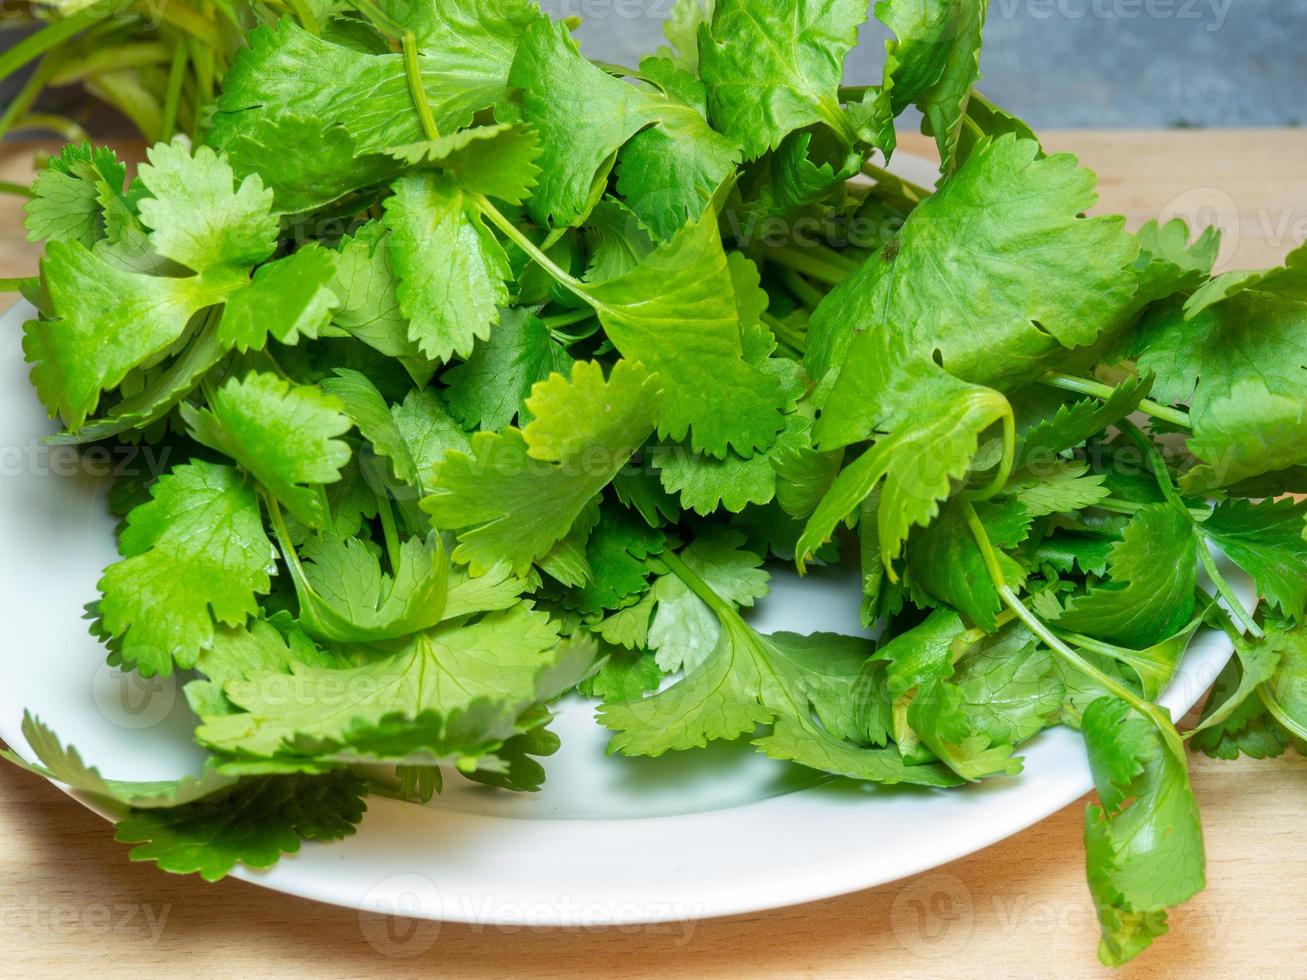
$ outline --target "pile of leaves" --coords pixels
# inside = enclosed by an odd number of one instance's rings
[[[984,0],[883,0],[874,12],[893,32],[880,85],[843,88],[840,68],[868,14],[866,0],[676,3],[667,45],[632,69],[587,61],[568,29],[525,0],[398,0],[320,12],[313,31],[287,19],[253,31],[226,74],[204,144],[159,143],[131,181],[110,150],[71,145],[36,179],[26,227],[47,244],[40,277],[20,284],[41,315],[24,328],[34,385],[70,444],[144,441],[169,451],[170,469],[118,485],[122,559],[107,569],[90,615],[114,665],[150,677],[182,672],[208,767],[176,785],[104,780],[33,717],[25,728],[46,775],[119,804],[134,857],[211,878],[353,830],[369,792],[428,801],[448,772],[515,791],[537,789],[552,750],[551,704],[570,691],[594,699],[614,752],[650,756],[744,738],[769,756],[854,780],[945,789],[1020,772],[1020,745],[1053,724],[1083,731],[1100,798],[1086,813],[1087,870],[1107,963],[1124,963],[1166,930],[1166,911],[1204,887],[1204,852],[1185,744],[1219,757],[1276,755],[1307,735],[1307,508],[1286,496],[1307,489],[1307,249],[1271,272],[1212,275],[1218,235],[1092,216],[1095,177],[976,92]],[[768,592],[768,561],[858,565],[868,637],[759,635],[743,613]],[[1228,632],[1236,650],[1195,729],[1181,733],[1157,698],[1203,624]],[[916,105],[943,161],[933,194],[887,173],[896,116]],[[1256,582],[1257,604],[1242,603],[1210,552],[1216,547]]]

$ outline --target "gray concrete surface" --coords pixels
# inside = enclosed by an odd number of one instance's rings
[[[992,98],[1038,127],[1298,126],[1307,122],[1307,0],[991,0],[981,88]],[[582,45],[591,57],[630,65],[662,43],[661,24],[673,0],[543,0],[542,6],[556,16],[580,16]],[[887,31],[873,19],[863,30],[860,46],[849,59],[846,73],[851,85],[879,80]],[[73,109],[97,134],[109,135],[124,125],[99,103]],[[62,89],[47,103],[65,111],[77,92]],[[17,79],[0,87],[0,106],[12,96]],[[0,50],[17,41],[23,32],[3,32]]]
[[[986,94],[1038,127],[1284,126],[1307,123],[1307,0],[992,0],[982,64]],[[583,45],[591,57],[629,64],[661,41],[661,20],[672,0],[544,0],[551,12],[581,15]],[[878,80],[887,31],[875,22],[863,30],[860,46],[849,59],[846,73],[853,84]]]

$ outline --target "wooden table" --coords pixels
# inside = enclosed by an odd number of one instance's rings
[[[511,931],[450,925],[386,931],[386,923],[232,881],[211,885],[129,864],[106,824],[35,778],[0,765],[0,946],[8,975],[41,976],[81,971],[118,976],[179,972],[189,977],[328,976],[709,976],[1073,977],[1107,975],[1095,962],[1096,924],[1082,876],[1082,801],[1011,840],[932,872],[868,892],[770,913],[633,931]],[[1293,755],[1270,762],[1219,763],[1193,756],[1193,779],[1207,833],[1209,888],[1173,916],[1173,931],[1120,976],[1307,976],[1307,853],[1303,829],[1307,768]],[[1271,265],[1307,236],[1307,131],[1218,132],[1173,131],[1048,133],[1049,149],[1073,151],[1101,175],[1101,211],[1127,214],[1133,227],[1160,214],[1215,219],[1235,232],[1223,263],[1228,267]],[[22,242],[17,205],[5,198],[0,213],[0,277],[31,274],[36,253]],[[0,179],[26,179],[33,147],[0,147]],[[906,149],[927,154],[927,144],[913,136]]]

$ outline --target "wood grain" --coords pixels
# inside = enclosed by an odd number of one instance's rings
[[[1091,977],[1108,975],[1095,963],[1096,927],[1083,880],[1081,837],[1083,801],[993,848],[904,882],[832,900],[759,915],[638,930],[503,930],[390,923],[230,881],[211,886],[129,864],[104,823],[37,779],[3,766],[0,779],[0,944],[7,974],[37,977],[89,971],[108,976],[136,976],[178,971],[194,977],[332,976],[579,977],[849,977],[880,976]],[[1307,905],[1307,852],[1301,832],[1307,772],[1298,756],[1267,762],[1220,763],[1194,757],[1193,780],[1205,822],[1210,887],[1173,916],[1173,932],[1119,975],[1126,977],[1307,975],[1307,935],[1300,924]],[[1307,133],[1295,131],[1152,132],[1049,133],[1048,148],[1074,152],[1101,175],[1101,212],[1126,214],[1132,227],[1161,214],[1214,219],[1234,232],[1223,262],[1229,268],[1272,264],[1307,235]],[[0,277],[31,274],[37,253],[22,240],[18,201],[0,200]],[[31,145],[0,147],[0,179],[26,179],[35,152]],[[662,861],[665,856],[644,853],[633,835],[632,860]],[[927,143],[914,136],[903,141],[910,152],[929,153]]]

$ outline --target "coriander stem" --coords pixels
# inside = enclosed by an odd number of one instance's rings
[[[862,173],[890,189],[897,190],[898,195],[907,203],[914,206],[931,195],[930,191],[887,170],[869,162],[865,162],[861,169]]]
[[[1005,411],[1002,417],[1003,433],[1003,453],[998,470],[989,486],[982,490],[965,493],[966,500],[973,502],[989,500],[996,496],[1006,488],[1014,468],[1016,455],[1016,437],[1015,416],[1010,404],[1004,399]]]
[[[657,556],[676,576],[710,608],[719,619],[727,620],[736,615],[735,610],[729,606],[695,573],[689,568],[681,558],[672,551],[669,550]]]
[[[8,181],[0,181],[0,193],[4,193],[31,198],[35,196],[34,192],[30,186]]]
[[[170,67],[162,115],[161,136],[163,140],[171,140],[175,134],[178,113],[188,59],[187,45],[179,42],[174,49]]]
[[[824,294],[809,283],[793,269],[781,267],[780,276],[783,283],[798,300],[810,310],[814,310],[820,305],[824,298]]]
[[[836,265],[803,249],[791,245],[766,249],[767,258],[778,265],[792,269],[808,277],[831,286],[836,286],[842,283],[857,269],[853,266],[845,267]]]
[[[1007,584],[1002,569],[984,526],[970,501],[963,501],[964,512],[968,525],[979,548],[992,582],[1002,600],[1039,639],[1072,668],[1093,680],[1110,693],[1124,701],[1155,724],[1170,748],[1180,759],[1184,757],[1183,743],[1168,715],[1156,705],[1145,700],[1123,684],[1107,675],[1084,659],[1058,637],[1036,616],[1026,606]]]
[[[410,29],[404,32],[402,44],[406,74],[413,101],[417,111],[422,128],[428,139],[435,141],[440,140],[440,133],[431,110],[422,79],[415,36]]]
[[[1122,420],[1117,427],[1142,453],[1154,475],[1160,490],[1168,503],[1186,516],[1198,541],[1199,559],[1220,596],[1226,601],[1238,621],[1255,637],[1261,638],[1265,635],[1218,569],[1207,545],[1207,539],[1200,524],[1174,486],[1167,466],[1156,446],[1136,425],[1128,420]]]
[[[309,3],[305,0],[285,0],[286,4],[299,22],[301,27],[308,33],[316,37],[320,35],[321,26]]]
[[[106,12],[98,4],[66,18],[55,20],[11,47],[0,56],[0,80],[4,79],[36,58],[57,47],[82,30],[103,19],[107,13],[117,13],[116,9]]]
[[[799,354],[805,353],[807,344],[806,337],[801,333],[771,313],[763,312],[762,321],[771,331],[778,341],[785,344]]]
[[[1225,600],[1231,612],[1247,633],[1258,639],[1264,638],[1265,632],[1251,616],[1219,570],[1203,536],[1199,534],[1198,550],[1200,561],[1220,596]]]
[[[484,196],[479,194],[471,196],[473,201],[482,214],[516,245],[562,285],[587,303],[591,301],[584,291],[582,282],[563,270],[510,221]]]
[[[21,290],[26,283],[35,282],[38,277],[5,278],[0,278],[0,292],[17,292]]]
[[[1074,393],[1085,395],[1106,401],[1114,395],[1116,390],[1108,385],[1086,379],[1052,372],[1041,380],[1046,385]],[[1166,406],[1149,399],[1143,399],[1139,405],[1139,409],[1150,416],[1186,429],[1192,428],[1190,416],[1186,412]]]
[[[550,331],[562,329],[593,318],[595,314],[592,309],[588,309],[576,310],[566,314],[560,314],[553,316],[540,318],[540,322]]]

